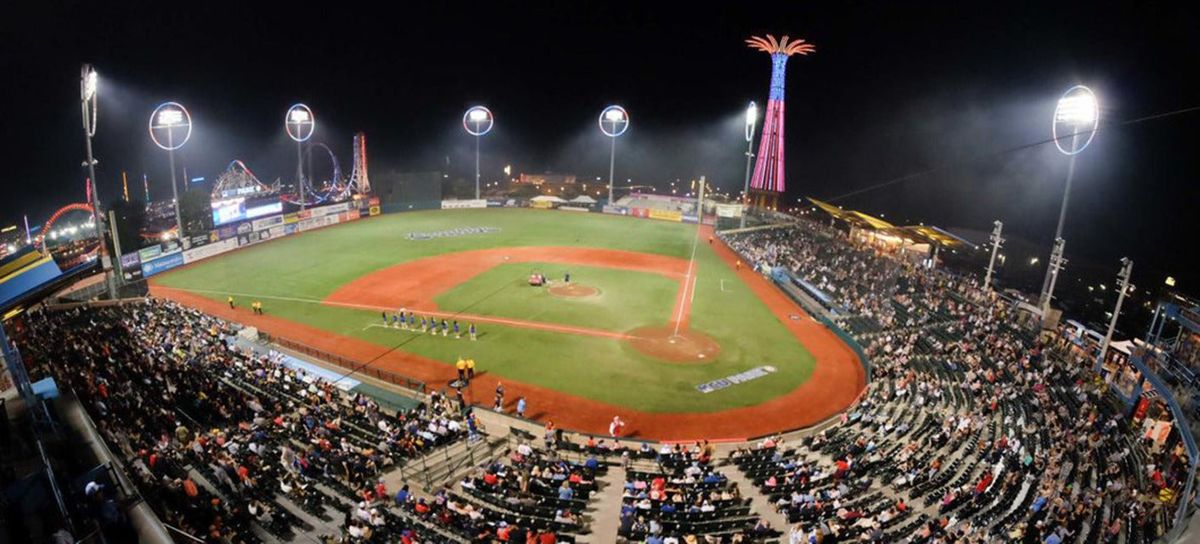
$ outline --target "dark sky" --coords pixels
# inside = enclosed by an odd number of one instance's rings
[[[706,175],[724,189],[740,189],[744,164],[740,117],[747,100],[765,101],[770,68],[767,56],[744,47],[745,37],[768,32],[802,37],[817,45],[816,55],[791,59],[788,76],[787,161],[790,196],[833,197],[918,172],[933,171],[837,202],[894,220],[985,230],[999,217],[1013,234],[1048,248],[1061,196],[1067,161],[1050,144],[1005,151],[1049,138],[1054,101],[1071,84],[1088,84],[1101,96],[1105,126],[1078,163],[1066,236],[1069,256],[1116,270],[1121,255],[1134,257],[1137,281],[1156,284],[1169,273],[1194,286],[1200,274],[1183,264],[1194,247],[1199,112],[1125,125],[1131,119],[1200,105],[1200,17],[1195,3],[899,2],[739,2],[721,10],[692,3],[489,2],[478,8],[455,3],[391,3],[392,8],[369,9],[366,2],[266,5],[246,0],[238,3],[48,2],[37,8],[8,7],[0,27],[0,102],[3,106],[0,223],[13,224],[25,212],[38,223],[60,204],[83,200],[82,139],[77,98],[79,63],[92,61],[101,73],[100,129],[96,140],[101,198],[117,198],[123,169],[138,181],[144,171],[158,196],[169,192],[165,154],[150,145],[146,132],[147,115],[160,100],[179,100],[192,110],[196,133],[178,157],[191,176],[215,177],[233,157],[243,159],[266,181],[291,175],[295,153],[281,130],[283,112],[293,101],[307,102],[318,115],[318,139],[331,145],[348,171],[352,132],[367,132],[372,166],[422,170],[468,171],[472,144],[458,125],[464,108],[485,103],[497,114],[497,129],[483,140],[485,179],[509,163],[519,172],[564,171],[586,176],[606,175],[607,149],[594,121],[605,104],[619,102],[631,112],[632,129],[618,141],[617,175],[637,183]]]

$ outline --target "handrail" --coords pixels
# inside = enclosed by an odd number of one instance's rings
[[[166,528],[178,534],[182,535],[195,542],[203,543],[204,541],[188,533],[169,524],[163,523]]]
[[[379,380],[424,394],[426,393],[426,382],[393,372],[369,366],[355,360],[331,353],[298,341],[283,337],[276,337],[260,331],[260,335],[265,337],[268,341],[283,347],[336,365],[359,374],[364,374]]]

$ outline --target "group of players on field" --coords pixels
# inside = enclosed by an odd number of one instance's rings
[[[440,320],[433,317],[417,316],[415,312],[410,312],[403,308],[393,314],[382,310],[381,315],[384,326],[406,330],[410,330],[424,334],[428,333],[436,336],[440,333],[443,338],[453,334],[455,339],[462,338],[462,331],[457,320],[448,321],[444,318]],[[477,331],[474,323],[469,323],[466,328],[467,335],[473,341],[477,339]]]

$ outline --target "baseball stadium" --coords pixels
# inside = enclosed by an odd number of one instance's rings
[[[726,74],[702,93],[645,59],[644,47],[616,45],[601,58],[579,44],[609,32],[610,10],[583,6],[571,14],[495,14],[509,29],[483,32],[489,51],[473,43],[478,82],[444,71],[464,58],[456,43],[435,51],[425,25],[403,32],[356,18],[381,32],[354,37],[378,53],[335,64],[324,50],[304,53],[315,66],[376,74],[380,87],[279,76],[296,91],[236,81],[284,55],[290,34],[264,28],[222,42],[190,21],[102,13],[61,22],[74,29],[93,19],[115,28],[98,57],[89,41],[54,53],[82,66],[68,134],[46,123],[38,148],[21,148],[35,163],[71,163],[71,180],[39,192],[22,185],[0,215],[0,542],[242,544],[512,543],[777,544],[889,543],[1172,544],[1199,542],[1200,298],[1188,292],[1191,268],[1176,264],[1191,237],[1085,223],[1090,216],[1121,223],[1154,197],[1133,198],[1123,171],[1191,170],[1137,144],[1171,134],[1198,108],[1151,99],[1097,74],[1088,85],[972,64],[958,84],[928,92],[970,106],[922,124],[855,135],[873,155],[787,141],[785,124],[838,132],[872,112],[879,88],[856,88],[862,69],[842,73],[847,93],[815,106],[813,89],[788,89],[788,71],[827,76],[839,55],[887,60],[868,70],[895,76],[904,55],[951,57],[940,40],[933,56],[887,26],[830,10],[828,19],[881,31],[868,50],[816,33],[833,52],[792,34],[758,32],[762,17],[722,21],[742,37],[729,44],[720,33],[694,39],[700,60],[664,50],[673,61]],[[202,69],[146,68],[139,44],[149,25],[211,45],[211,51],[179,55]],[[1071,58],[1093,35],[978,14],[938,29],[963,39],[997,28],[1056,37]],[[978,72],[1038,89],[1020,108],[974,101],[968,79]],[[598,62],[622,58],[617,85],[564,68],[546,80],[559,48]],[[62,85],[61,59],[51,55],[43,68],[14,57],[19,77]],[[930,166],[925,140],[941,142],[954,157]],[[1140,13],[1125,18],[1149,34],[1167,19]],[[908,8],[888,6],[888,23],[926,21]],[[425,78],[381,72],[381,59]],[[49,119],[40,94],[26,113]],[[740,65],[750,64],[758,78],[741,85]],[[628,98],[614,101],[607,86],[630,87]],[[639,21],[676,37],[673,24]],[[927,115],[927,99],[910,97],[914,110]],[[680,122],[679,113],[709,117],[704,123]],[[197,74],[231,75],[219,85]],[[1128,114],[1141,99],[1151,114]],[[1154,229],[1176,220],[1162,212]],[[587,130],[563,128],[569,116]],[[729,112],[711,104],[737,99]]]

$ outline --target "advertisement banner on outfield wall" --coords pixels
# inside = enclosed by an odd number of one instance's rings
[[[623,206],[610,205],[606,205],[602,209],[603,213],[609,214],[620,215],[629,215],[630,212],[628,208]]]
[[[569,206],[561,206],[557,209],[563,211],[579,212],[583,212],[585,213],[590,212],[590,209],[585,207]]]
[[[238,247],[237,239],[227,239],[183,252],[184,264],[188,264],[229,251]]]
[[[369,215],[372,216],[376,216],[380,214],[381,212],[381,207],[379,206],[371,206],[369,209]]]
[[[648,217],[654,219],[678,222],[682,221],[682,213],[677,210],[664,210],[653,208],[649,210]]]
[[[649,217],[649,209],[645,208],[639,208],[635,207],[630,209],[630,215],[636,217],[645,218]]]
[[[699,222],[699,217],[695,215],[685,214],[681,216],[681,221],[685,223],[689,223],[694,224]]]
[[[463,209],[486,208],[488,204],[487,200],[479,199],[471,199],[467,200],[445,200],[441,201],[441,209]]]
[[[237,233],[237,227],[233,225],[222,227],[214,231],[217,235],[218,240],[223,240],[232,238],[236,237]]]
[[[252,223],[252,230],[257,231],[265,230],[278,225],[282,225],[284,222],[284,217],[281,215],[277,215],[269,217],[255,220]]]
[[[181,250],[168,255],[162,256],[156,259],[148,261],[143,261],[142,266],[143,277],[148,278],[184,264],[184,258]]]
[[[298,231],[297,224],[286,224],[283,226],[285,235],[290,235],[294,234]]]
[[[294,224],[298,223],[299,219],[299,213],[290,213],[284,215],[284,224]]]
[[[486,202],[486,207],[504,207],[505,203],[504,199],[488,199]]]

